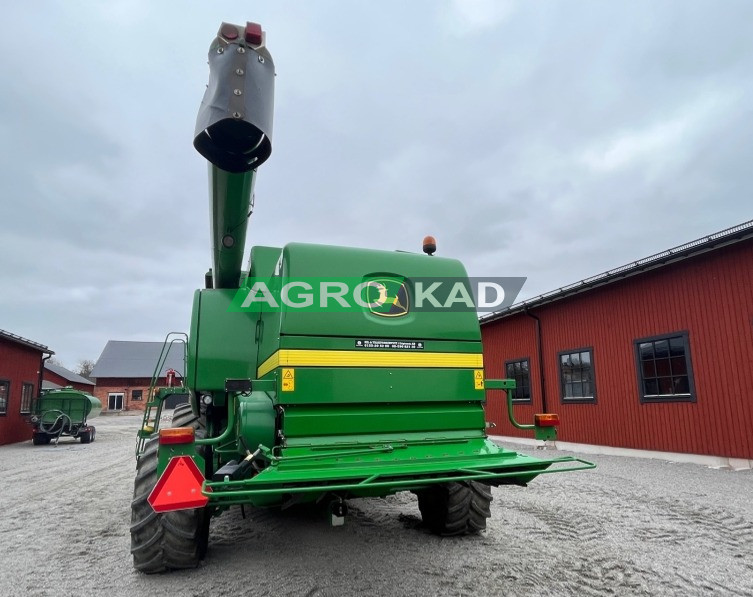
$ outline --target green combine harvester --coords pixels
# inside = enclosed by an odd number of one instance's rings
[[[349,499],[414,492],[425,525],[439,535],[464,535],[484,530],[490,513],[491,485],[525,485],[542,473],[593,468],[593,464],[570,457],[543,460],[504,449],[487,438],[484,408],[487,390],[513,390],[512,380],[485,380],[480,329],[475,309],[454,312],[414,309],[418,279],[468,279],[463,265],[455,260],[417,254],[292,243],[282,248],[259,246],[252,248],[247,269],[241,267],[257,169],[271,154],[274,65],[259,24],[239,26],[223,23],[209,50],[210,78],[197,119],[194,147],[209,161],[213,266],[205,278],[205,289],[196,291],[186,354],[185,388],[155,388],[150,393],[137,443],[137,472],[132,506],[131,551],[136,569],[149,573],[197,566],[207,551],[210,518],[233,506],[285,507],[297,504],[320,504],[335,525],[343,523]],[[282,303],[272,309],[261,288],[274,289],[273,295],[284,298],[289,279],[299,286],[313,280],[358,280],[367,291],[363,309],[309,310]],[[537,415],[533,425],[515,423],[508,391],[511,422],[543,439],[554,439],[558,420],[553,414]],[[170,428],[159,427],[163,403],[172,394],[188,391],[190,403],[175,409]],[[435,248],[430,240],[424,250],[431,254]]]
[[[96,428],[88,423],[88,419],[98,416],[103,408],[98,398],[69,386],[64,388],[52,390],[46,390],[34,401],[31,416],[29,420],[33,428],[32,440],[34,445],[47,445],[53,441],[56,445],[62,435],[78,439],[83,444],[94,442],[96,434]]]

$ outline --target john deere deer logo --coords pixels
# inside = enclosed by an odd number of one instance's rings
[[[400,317],[408,314],[409,310],[409,295],[406,282],[401,278],[388,278],[376,278],[369,280],[367,285],[369,310],[376,315],[383,317]]]

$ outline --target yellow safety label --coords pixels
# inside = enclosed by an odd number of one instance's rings
[[[295,390],[295,369],[289,368],[283,368],[282,371],[282,388],[281,388],[283,392],[289,392]]]
[[[474,388],[477,389],[484,389],[484,380],[482,379],[474,379]]]
[[[482,381],[484,377],[483,373],[483,369],[478,369],[474,371],[474,379],[479,380],[477,379],[482,379]]]

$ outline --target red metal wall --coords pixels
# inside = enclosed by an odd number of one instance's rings
[[[94,390],[94,385],[79,383],[70,381],[54,372],[48,369],[44,369],[44,380],[54,383],[63,387],[70,386],[78,390],[92,394]]]
[[[559,413],[562,421],[558,438],[564,441],[650,450],[679,452],[753,459],[753,307],[753,241],[744,241],[531,310],[541,321],[545,387],[548,410]],[[697,402],[643,403],[639,400],[634,340],[679,331],[688,331]],[[534,413],[542,411],[534,320],[524,314],[516,314],[482,326],[486,378],[504,377],[504,361],[529,357],[533,406],[515,405],[517,420],[531,423]],[[592,346],[596,387],[596,404],[569,404],[561,402],[557,352]],[[490,392],[486,418],[497,423],[496,434],[531,437],[513,428],[507,419],[502,392]]]
[[[28,440],[32,437],[31,427],[20,413],[22,386],[24,382],[33,384],[35,398],[39,391],[38,384],[39,369],[42,355],[40,351],[0,338],[0,379],[10,381],[10,388],[6,415],[0,415],[0,445]]]

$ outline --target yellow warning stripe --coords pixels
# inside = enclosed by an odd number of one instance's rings
[[[258,368],[258,379],[280,366],[291,367],[390,367],[475,368],[483,368],[483,355],[479,353],[400,352],[386,351],[313,350],[282,349],[274,353]]]

